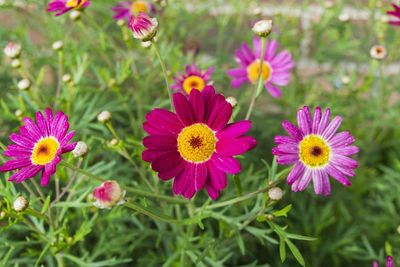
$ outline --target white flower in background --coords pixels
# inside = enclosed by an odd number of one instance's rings
[[[253,27],[252,30],[255,34],[261,37],[265,37],[269,35],[270,34],[272,30],[273,24],[272,20],[261,20],[257,22],[256,22]]]
[[[28,90],[31,86],[31,82],[27,79],[23,79],[19,81],[17,85],[18,89],[21,90]]]
[[[374,59],[380,60],[384,59],[387,55],[387,51],[385,47],[381,45],[375,45],[371,48],[370,52],[370,56]]]
[[[52,46],[53,50],[55,51],[59,51],[63,49],[63,42],[61,41],[57,41],[53,43]]]
[[[104,123],[109,122],[107,121],[111,120],[112,116],[111,112],[107,111],[102,111],[97,117],[97,118],[99,122]]]
[[[19,43],[9,42],[6,46],[3,51],[6,56],[12,59],[18,58],[21,52],[22,48],[22,47]]]

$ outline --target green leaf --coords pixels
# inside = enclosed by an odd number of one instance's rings
[[[285,240],[280,235],[279,239],[280,239],[279,243],[280,242],[279,246],[280,258],[282,262],[284,262],[286,258],[286,251]]]
[[[314,241],[318,239],[319,238],[305,236],[296,234],[288,233],[287,232],[287,237],[290,239],[300,240],[309,241]]]
[[[42,214],[43,214],[47,211],[49,206],[51,202],[51,197],[49,194],[45,201],[42,208],[41,213]]]
[[[279,217],[283,216],[287,217],[287,212],[288,214],[292,207],[292,204],[290,204],[288,205],[282,209],[274,212],[272,214],[277,217]]]
[[[305,266],[305,262],[303,257],[297,247],[288,239],[285,240],[285,241],[291,251],[293,255],[299,263],[300,264],[303,266]]]

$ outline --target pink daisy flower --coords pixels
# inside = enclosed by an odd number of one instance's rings
[[[54,15],[58,16],[62,15],[74,9],[83,9],[89,6],[90,4],[90,0],[54,0],[49,3],[48,2],[47,11],[50,12],[58,12]]]
[[[387,11],[388,16],[389,15],[392,15],[394,18],[394,20],[389,21],[389,24],[396,26],[400,26],[400,6],[396,5],[397,4],[392,4],[392,6],[393,6],[395,10],[393,11]]]
[[[186,73],[180,74],[174,78],[175,82],[171,87],[175,91],[180,91],[190,94],[191,89],[196,89],[201,92],[207,85],[212,85],[213,81],[211,80],[211,76],[214,70],[213,68],[208,68],[204,73],[201,69],[197,68],[196,64],[188,65],[184,68]]]
[[[389,267],[395,267],[393,257],[389,256],[387,256],[386,259],[386,265],[384,266]],[[374,261],[373,263],[373,267],[379,267],[379,265],[377,261]]]
[[[6,172],[14,170],[19,170],[10,177],[9,181],[13,181],[19,183],[29,178],[33,177],[41,171],[41,186],[47,185],[50,180],[51,175],[55,174],[57,165],[61,160],[61,154],[72,151],[75,147],[77,143],[69,143],[74,135],[74,131],[67,133],[69,128],[68,117],[60,111],[56,113],[54,117],[51,109],[47,108],[44,116],[41,112],[37,112],[36,117],[36,123],[26,116],[23,120],[24,125],[20,127],[18,134],[14,133],[10,135],[10,140],[15,143],[8,146],[3,155],[12,158],[12,159],[4,163],[0,168],[0,172]]]
[[[129,20],[129,26],[133,33],[133,37],[142,41],[149,41],[153,39],[157,32],[158,24],[158,22],[156,18],[151,18],[145,13],[141,13],[137,16],[131,16]]]
[[[114,14],[113,18],[116,20],[125,19],[129,19],[131,15],[132,16],[136,16],[142,12],[147,13],[155,13],[155,9],[154,5],[147,1],[144,1],[137,0],[133,1],[124,1],[120,2],[115,6],[112,9],[112,10]]]
[[[296,192],[304,190],[312,179],[314,186],[315,194],[329,195],[331,191],[329,176],[346,186],[350,186],[350,182],[346,176],[354,177],[358,162],[355,160],[348,157],[359,152],[358,147],[352,145],[355,139],[348,131],[336,133],[343,119],[337,115],[330,123],[330,110],[328,109],[322,114],[321,109],[317,107],[312,118],[308,107],[304,107],[297,112],[298,127],[292,124],[288,121],[283,121],[283,127],[289,134],[289,136],[275,136],[275,142],[277,145],[272,151],[277,157],[277,163],[284,165],[294,164],[294,167],[287,177],[288,184],[292,185],[292,190]]]
[[[241,168],[239,161],[233,157],[242,154],[254,148],[257,140],[249,136],[243,135],[251,129],[251,121],[242,121],[228,124],[232,114],[232,106],[226,101],[224,96],[216,93],[213,87],[207,85],[203,91],[191,90],[189,97],[181,93],[174,93],[173,98],[176,113],[163,109],[155,109],[145,116],[147,121],[142,125],[149,136],[144,138],[143,143],[146,148],[142,155],[143,160],[151,163],[152,169],[157,172],[160,179],[167,180],[174,178],[173,189],[175,194],[182,195],[186,198],[192,198],[196,192],[205,187],[210,197],[214,200],[218,198],[220,191],[226,187],[227,183],[226,173],[231,174],[236,174],[240,172]]]
[[[277,98],[281,96],[280,86],[286,86],[289,82],[290,76],[290,72],[294,65],[291,54],[287,51],[282,51],[277,54],[278,45],[277,41],[273,40],[271,41],[267,41],[266,46],[264,59],[261,74],[265,88],[273,97]],[[253,39],[253,50],[252,52],[246,43],[242,44],[241,48],[235,51],[236,60],[240,65],[240,67],[234,69],[228,70],[227,74],[233,78],[231,84],[233,88],[238,88],[244,83],[249,82],[253,84],[257,83],[260,68],[260,64],[262,45],[261,39],[257,37]]]

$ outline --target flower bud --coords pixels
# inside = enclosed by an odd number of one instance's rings
[[[15,116],[18,118],[22,118],[23,114],[22,110],[18,109],[15,111]]]
[[[64,74],[62,77],[62,79],[64,83],[68,83],[72,81],[72,76],[69,74]]]
[[[93,194],[92,194],[95,200],[94,205],[99,208],[102,209],[110,209],[115,206],[118,205],[125,203],[124,197],[125,195],[125,191],[123,191],[117,182],[113,180],[108,180],[110,181],[105,181],[102,185],[94,189]]]
[[[5,211],[1,211],[0,214],[0,219],[4,219],[6,217],[7,213]]]
[[[151,46],[152,42],[150,41],[145,41],[141,43],[141,46],[144,48],[149,48]]]
[[[31,82],[27,79],[23,79],[19,81],[17,85],[18,89],[21,90],[28,90],[31,86]]]
[[[341,22],[348,22],[350,19],[350,15],[348,13],[344,13],[344,12],[340,14],[338,18]]]
[[[261,37],[266,37],[270,34],[272,30],[273,24],[272,20],[259,20],[261,21],[256,22],[253,27],[252,30],[255,34]]]
[[[76,21],[80,19],[81,17],[81,11],[77,10],[72,10],[69,15],[69,17],[72,21]]]
[[[98,121],[102,123],[105,123],[111,120],[112,116],[112,114],[108,111],[102,111],[97,117]]]
[[[236,98],[231,96],[229,97],[227,97],[226,100],[233,108],[237,106],[237,102],[238,103]]]
[[[341,77],[341,81],[344,85],[348,85],[350,82],[350,77],[346,75],[345,75]]]
[[[19,59],[14,59],[11,61],[11,65],[13,69],[14,68],[17,69],[21,67],[21,63]]]
[[[88,150],[88,147],[86,143],[81,141],[78,141],[72,153],[74,156],[75,157],[82,157],[87,154]]]
[[[125,26],[126,22],[124,19],[118,19],[120,20],[116,20],[118,21],[116,22],[119,27],[121,27]]]
[[[142,41],[152,41],[155,36],[157,32],[158,24],[158,22],[156,18],[151,18],[145,13],[141,13],[137,16],[131,16],[129,23],[129,26],[133,33],[133,37]]]
[[[268,192],[268,195],[271,200],[277,201],[281,199],[283,195],[283,192],[281,188],[277,187],[275,187],[271,188]]]
[[[375,45],[371,48],[370,52],[370,56],[374,59],[381,60],[385,58],[387,54],[387,51],[385,47],[381,45]]]
[[[118,140],[114,138],[115,139],[113,139],[108,143],[112,146],[114,146],[118,145],[119,141]]]
[[[9,42],[4,49],[4,54],[8,57],[12,59],[19,57],[22,49],[21,45],[17,43]]]
[[[13,204],[13,208],[16,212],[20,212],[25,210],[27,209],[29,205],[29,201],[24,197],[22,196],[20,196],[16,198]]]
[[[55,51],[61,51],[63,48],[63,42],[61,41],[57,41],[52,44],[52,49]]]

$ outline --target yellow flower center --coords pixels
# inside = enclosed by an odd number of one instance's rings
[[[82,0],[79,4],[79,0],[68,0],[66,3],[66,7],[69,8],[80,8],[88,1],[86,0]]]
[[[321,167],[325,165],[329,162],[329,158],[331,151],[330,147],[324,139],[317,135],[308,135],[300,142],[299,146],[300,152],[299,151],[300,156],[300,160],[307,166],[312,168],[316,168]]]
[[[45,165],[51,162],[54,158],[60,146],[59,142],[53,137],[45,137],[47,138],[40,139],[35,145],[31,156],[31,160],[34,165]]]
[[[144,1],[136,1],[132,3],[131,8],[130,10],[133,15],[136,15],[142,12],[147,13],[148,13],[148,4]]]
[[[178,146],[178,150],[181,156],[187,161],[197,163],[203,162],[208,160],[215,151],[216,145],[217,140],[214,132],[205,124],[198,123],[184,128],[180,133],[177,140]]]
[[[248,79],[253,83],[254,83],[258,80],[258,76],[260,71],[260,61],[261,60],[257,59],[247,67],[247,71]],[[269,63],[264,61],[262,66],[261,75],[262,79],[265,81],[269,80],[271,73],[271,67]]]
[[[183,88],[187,94],[190,94],[190,92],[193,88],[199,90],[197,91],[201,91],[203,90],[205,86],[205,82],[201,77],[194,75],[193,75],[186,78],[183,83]]]

